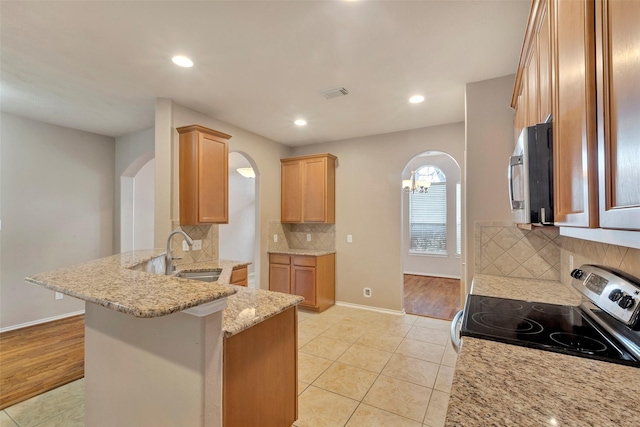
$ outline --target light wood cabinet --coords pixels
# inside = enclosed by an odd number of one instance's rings
[[[223,427],[245,427],[249,426],[272,427],[291,426],[297,419],[297,309],[292,307],[279,314],[224,340],[223,349]]]
[[[322,311],[335,304],[335,254],[330,254],[319,256],[304,256],[296,255],[292,256],[279,254],[270,254],[270,261],[269,290],[299,295],[306,299],[299,305],[315,310]]]
[[[336,157],[328,153],[300,157],[281,159],[281,223],[335,223],[335,177]]]
[[[180,225],[192,225],[218,223],[228,224],[228,141],[232,136],[198,125],[177,128],[179,135],[179,180],[180,202]]]
[[[596,4],[596,39],[598,106],[598,133],[599,216],[600,227],[636,230],[640,230],[640,58],[637,51],[640,41],[640,2],[634,1],[599,0]]]
[[[554,186],[555,200],[554,213],[556,225],[591,227],[598,227],[597,200],[597,168],[595,90],[595,76],[594,25],[594,4],[591,0],[571,1],[556,0],[551,3],[553,20],[553,53],[555,82],[554,87]]]
[[[230,284],[248,287],[248,269],[247,265],[242,267],[235,267],[232,271],[230,278]]]

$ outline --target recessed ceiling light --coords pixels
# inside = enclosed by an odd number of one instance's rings
[[[299,126],[305,126],[307,123],[307,121],[303,119],[298,119],[294,121],[295,124]]]
[[[423,102],[425,98],[421,95],[413,95],[409,100],[409,102],[415,104]]]
[[[194,65],[193,64],[192,60],[187,57],[183,56],[174,56],[172,59],[173,63],[181,67],[191,67]]]

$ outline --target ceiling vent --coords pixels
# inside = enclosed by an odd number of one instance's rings
[[[328,100],[334,98],[348,95],[350,93],[349,92],[346,88],[342,87],[334,87],[336,88],[332,88],[321,90],[318,92]]]

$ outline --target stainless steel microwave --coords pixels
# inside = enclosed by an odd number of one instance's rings
[[[523,129],[517,141],[513,155],[509,159],[508,173],[509,191],[512,219],[516,223],[528,223],[544,225],[554,225],[554,208],[553,176],[552,123],[543,123]]]

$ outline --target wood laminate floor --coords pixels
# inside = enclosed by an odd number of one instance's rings
[[[454,316],[460,309],[460,280],[428,276],[410,275],[404,274],[404,306],[407,313],[437,318],[441,319],[452,320]]]
[[[4,408],[83,377],[84,373],[84,314],[0,334],[0,409]]]

